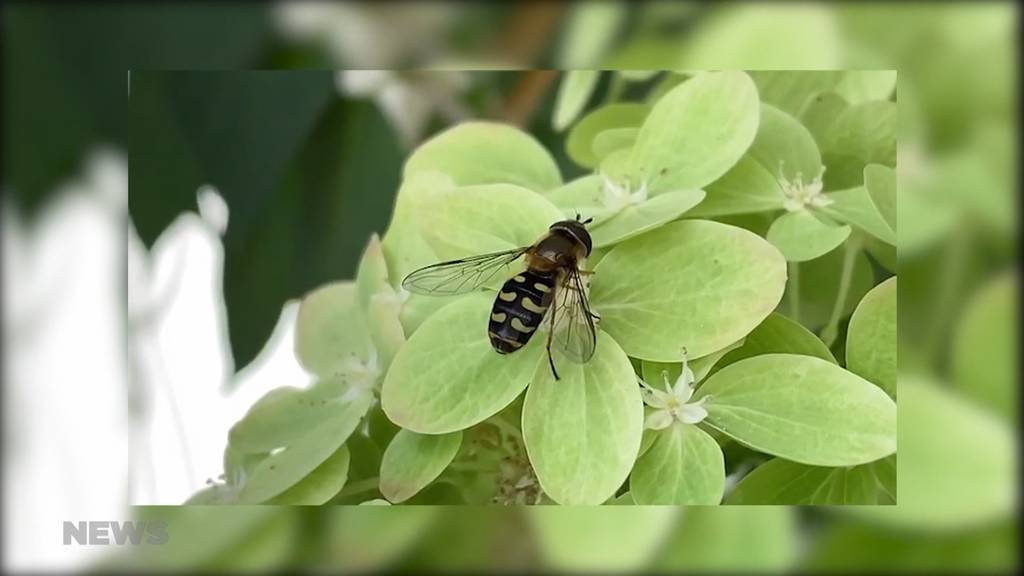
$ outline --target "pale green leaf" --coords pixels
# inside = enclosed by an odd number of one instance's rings
[[[270,499],[267,503],[278,505],[320,505],[326,503],[341,490],[347,480],[350,458],[350,453],[346,446],[342,445],[338,450],[307,476],[287,490]]]
[[[425,192],[417,198],[417,222],[420,232],[440,259],[445,260],[532,245],[553,222],[563,219],[559,209],[544,197],[523,187],[509,184],[491,184]]]
[[[760,106],[755,85],[744,72],[706,72],[686,81],[671,90],[656,103],[642,125],[629,160],[628,169],[632,189],[638,189],[645,181],[651,193],[675,190],[699,189],[719,178],[741,158],[753,141],[757,130]]]
[[[365,315],[370,338],[377,353],[379,365],[382,369],[386,369],[394,355],[405,341],[405,336],[400,320],[402,301],[394,291],[388,277],[388,269],[383,249],[378,237],[374,233],[365,250],[358,269],[355,282],[359,304]]]
[[[372,392],[351,387],[342,396],[323,401],[321,406],[332,411],[331,415],[317,422],[303,423],[302,434],[257,464],[241,489],[239,499],[241,503],[257,503],[264,502],[296,485],[332,456],[352,433],[373,402]]]
[[[593,217],[594,221],[589,227],[593,228],[614,215],[617,211],[605,205],[605,178],[598,174],[589,174],[575,179],[549,192],[545,197],[561,209],[565,218],[574,218],[576,214],[582,215],[584,219]]]
[[[644,98],[643,101],[647,103],[652,104],[658,100],[668,92],[684,81],[690,78],[693,74],[687,72],[675,71],[666,71],[662,77],[649,91]]]
[[[536,531],[536,539],[545,567],[557,572],[588,574],[622,572],[642,569],[663,545],[678,517],[678,511],[668,507],[559,507],[543,506],[529,508],[524,511],[531,527]]]
[[[844,72],[842,78],[836,86],[835,91],[850,103],[855,104],[875,100],[888,100],[894,93],[897,81],[897,70],[850,70]]]
[[[761,104],[760,121],[755,139],[748,152],[749,156],[756,160],[773,174],[791,181],[799,177],[806,183],[819,175],[822,165],[820,152],[812,134],[793,116],[770,105]]]
[[[387,262],[389,280],[392,286],[397,289],[406,275],[414,270],[437,261],[437,257],[421,235],[417,224],[416,197],[425,191],[453,188],[454,184],[450,178],[439,172],[423,172],[406,178],[399,190],[390,224],[381,242],[384,255]]]
[[[613,128],[602,131],[596,135],[592,143],[592,149],[595,156],[599,161],[615,151],[633,146],[639,133],[639,129],[634,127],[627,127],[625,128]]]
[[[704,505],[717,504],[721,501],[725,484],[725,472],[723,454],[717,442],[697,426],[677,423],[658,432],[653,444],[637,461],[630,476],[630,490],[636,503],[643,505]]]
[[[689,211],[688,216],[699,217],[706,217],[771,211],[783,208],[785,197],[776,173],[761,164],[750,156],[744,156],[724,175],[706,188],[706,197],[699,205]]]
[[[644,381],[651,385],[663,385],[666,377],[671,382],[675,382],[683,371],[683,366],[681,362],[650,362],[642,359],[640,366]],[[689,361],[689,367],[693,375],[693,381],[698,383],[710,374],[712,370],[718,367],[720,361],[736,349],[740,348],[745,340],[740,339],[711,354]],[[775,315],[771,315],[761,323],[762,326]]]
[[[413,496],[438,477],[454,458],[461,444],[462,436],[461,432],[438,435],[424,435],[401,429],[384,452],[380,473],[380,492],[392,503],[402,502]]]
[[[337,572],[351,574],[364,574],[384,570],[405,554],[439,525],[438,519],[444,512],[443,508],[420,506],[402,506],[383,511],[372,508],[378,505],[389,506],[388,501],[381,499],[371,499],[360,503],[360,507],[349,507],[326,514],[321,514],[323,532],[321,541],[328,544],[323,550],[325,564]]]
[[[620,244],[600,261],[591,280],[591,304],[600,318],[600,327],[609,333],[631,357],[664,362],[680,361],[685,347],[691,357],[699,357],[721,349],[740,339],[761,322],[780,301],[786,277],[785,261],[777,250],[760,237],[743,229],[709,221],[694,220],[671,223]]]
[[[824,152],[823,146],[828,143],[830,132],[837,118],[849,107],[849,103],[841,96],[832,91],[828,91],[817,94],[806,101],[798,117],[802,123],[814,137],[821,151]]]
[[[599,164],[601,159],[595,153],[593,149],[593,142],[597,135],[607,130],[619,128],[639,128],[650,109],[648,105],[633,103],[623,103],[603,106],[588,113],[569,131],[566,140],[566,150],[570,158],[579,165],[588,168],[596,168]]]
[[[246,413],[243,418],[232,426],[229,433],[229,444],[233,450],[243,454],[257,454],[269,452],[299,440],[307,434],[309,428],[333,419],[360,418],[363,413],[356,413],[361,402],[350,402],[360,383],[349,376],[343,374],[318,380],[308,388],[283,387],[272,390],[258,400]]]
[[[727,366],[710,377],[696,392],[695,398],[710,397],[705,407],[709,413],[705,423],[756,450],[798,462],[818,466],[847,466],[871,462],[896,451],[896,405],[880,388],[832,363],[814,357],[788,354],[767,354],[746,359]]]
[[[878,385],[895,399],[897,392],[897,278],[892,277],[874,288],[864,296],[851,317],[847,334],[846,349],[846,365],[849,370]]]
[[[825,222],[807,209],[794,212],[787,212],[775,220],[768,231],[767,240],[777,247],[789,262],[800,262],[810,260],[819,257],[841,245],[852,231],[849,226]]]
[[[401,298],[388,288],[387,292],[374,295],[369,302],[365,311],[367,318],[369,333],[377,354],[378,365],[381,370],[386,370],[394,356],[405,342],[405,331],[401,322],[401,312],[403,305]]]
[[[256,466],[269,455],[269,450],[261,452],[252,453],[243,451],[233,446],[229,441],[224,453],[223,461],[224,467],[224,478],[226,483],[236,489],[244,484],[245,480]]]
[[[849,223],[861,230],[891,245],[896,245],[897,240],[896,233],[889,225],[879,211],[867,189],[862,186],[825,194],[833,203],[821,208],[821,212],[839,221]]]
[[[364,251],[357,270],[355,283],[358,297],[359,306],[366,308],[374,295],[390,290],[391,286],[388,275],[388,270],[383,248],[378,236],[373,233]]]
[[[528,384],[542,361],[545,351],[543,338],[537,337],[514,354],[501,355],[494,351],[487,336],[487,324],[493,301],[493,296],[479,294],[460,298],[431,316],[422,324],[396,356],[384,380],[381,395],[382,407],[389,418],[402,427],[422,434],[439,434],[465,429],[490,417],[512,402]]]
[[[713,12],[697,26],[690,28],[684,36],[682,55],[675,68],[692,69],[736,69],[765,70],[832,69],[840,67],[841,34],[836,25],[836,14],[826,6],[807,3],[784,3],[773,5],[769,11],[756,4],[738,4],[726,5]]]
[[[860,505],[877,503],[880,487],[873,471],[874,464],[834,468],[804,465],[778,458],[760,465],[743,478],[725,500],[725,504],[760,505],[770,504],[785,505]]]
[[[626,21],[627,13],[625,5],[613,2],[572,4],[566,23],[559,48],[559,68],[567,70],[595,67],[601,63],[601,59],[614,42],[617,32]]]
[[[706,194],[701,190],[681,190],[660,194],[638,204],[630,204],[591,227],[590,231],[594,247],[605,247],[654,229],[666,223],[676,219],[701,202]]]
[[[857,514],[875,521],[901,527],[932,531],[947,530],[963,531],[1013,517],[1017,501],[1016,442],[1014,432],[1009,424],[977,407],[946,387],[917,376],[900,374],[899,464],[897,471],[899,487],[898,506],[859,508]]]
[[[640,448],[638,454],[638,458],[642,457],[651,446],[657,437],[657,430],[645,428],[642,435]],[[645,421],[647,415],[651,409],[649,407],[645,407]],[[659,381],[651,381],[655,383]]]
[[[400,310],[399,317],[406,338],[410,337],[428,317],[445,306],[459,299],[460,295],[447,296],[443,295],[409,293]],[[434,262],[440,261],[436,257]]]
[[[880,503],[891,504],[897,503],[897,453],[885,458],[874,462],[869,465],[872,469],[882,492],[879,499]]]
[[[812,100],[820,94],[834,89],[842,77],[844,72],[833,70],[755,70],[749,73],[758,88],[761,100],[795,117],[800,117]]]
[[[786,573],[797,557],[800,543],[796,510],[781,506],[739,507],[687,507],[676,531],[663,546],[661,554],[652,567],[652,571],[666,573]]]
[[[905,174],[900,167],[897,216],[899,252],[904,255],[911,255],[925,250],[935,245],[961,222],[962,213],[955,204],[938,192],[951,174],[942,169],[932,169],[923,174],[917,173]]]
[[[864,170],[865,187],[875,207],[889,228],[895,232],[897,228],[897,177],[894,169],[878,164],[868,164]]]
[[[787,113],[762,103],[759,124],[754,142],[744,157],[723,176],[707,187],[707,199],[690,213],[696,215],[722,215],[775,210],[783,207],[785,196],[779,180],[810,182],[819,175],[821,168],[821,157],[813,137],[801,123]]]
[[[642,378],[650,385],[657,387],[664,387],[665,378],[670,383],[675,382],[682,373],[682,362],[663,363],[641,360],[640,365]],[[718,367],[720,361],[731,352],[742,347],[746,340],[739,340],[719,350],[701,357],[688,361],[688,365],[694,376],[694,382],[699,384],[712,370]],[[766,321],[772,317],[771,314]]]
[[[556,381],[545,362],[540,365],[527,392],[523,408],[522,423],[523,437],[529,458],[545,493],[560,504],[601,504],[614,494],[626,479],[638,453],[643,425],[643,404],[632,366],[622,349],[607,334],[599,333],[596,351],[587,364],[574,364],[555,351],[555,360],[561,378]]]
[[[368,358],[372,347],[363,311],[359,307],[356,285],[351,281],[326,284],[306,295],[301,302],[296,321],[294,343],[296,357],[305,369],[316,375],[327,376],[350,369]]]
[[[600,78],[600,70],[570,70],[563,73],[556,97],[555,108],[552,124],[556,131],[561,131],[568,127],[582,112],[591,96]]]
[[[820,145],[824,161],[829,168],[825,175],[826,189],[831,190],[853,187],[863,184],[863,169],[869,162],[895,167],[896,157],[897,104],[889,101],[871,101],[848,106],[838,114],[827,130]]]
[[[773,353],[790,353],[817,357],[830,362],[837,363],[829,348],[816,336],[800,324],[779,313],[772,313],[745,338],[742,346],[726,354],[715,367],[716,370],[749,357]]]
[[[236,487],[222,484],[214,484],[203,489],[195,493],[182,504],[188,506],[200,506],[217,505],[236,504],[238,495]]]
[[[1018,330],[1018,281],[1015,271],[1001,274],[984,284],[970,299],[960,318],[953,336],[952,355],[952,371],[954,384],[966,394],[979,401],[999,414],[1015,417],[1017,409],[1018,367],[1019,363]]]
[[[418,173],[435,170],[449,176],[457,186],[503,183],[519,185],[539,192],[561,185],[561,177],[556,164],[546,149],[529,134],[509,125],[487,122],[466,122],[448,129],[420,145],[407,161],[402,175],[407,179]]]

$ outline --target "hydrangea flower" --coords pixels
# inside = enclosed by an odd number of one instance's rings
[[[695,424],[701,422],[707,417],[708,413],[704,406],[710,397],[706,396],[694,402],[690,402],[696,382],[694,374],[684,356],[681,374],[674,383],[670,383],[667,371],[662,372],[665,388],[664,390],[653,387],[641,379],[637,379],[643,388],[643,399],[645,404],[653,409],[647,415],[645,421],[645,428],[655,430],[661,430],[677,422],[688,424]]]

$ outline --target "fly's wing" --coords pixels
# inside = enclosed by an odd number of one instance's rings
[[[585,363],[592,357],[596,344],[596,331],[583,280],[578,270],[573,268],[565,276],[563,280],[557,288],[551,309],[553,330],[552,338],[560,350],[571,360],[577,363]]]
[[[414,293],[432,295],[450,295],[466,293],[477,289],[489,281],[500,271],[510,272],[509,266],[527,251],[530,247],[525,247],[443,262],[425,267],[412,272],[403,280],[402,285],[406,290]]]

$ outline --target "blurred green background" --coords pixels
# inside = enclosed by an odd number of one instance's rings
[[[136,570],[331,568],[350,571],[385,569],[519,569],[709,571],[859,570],[1008,571],[1017,565],[1016,521],[1010,508],[980,519],[971,514],[978,496],[1013,479],[980,477],[945,457],[944,446],[980,451],[1016,430],[1017,338],[1016,110],[1018,9],[1012,3],[914,3],[737,5],[656,2],[630,9],[612,2],[595,11],[554,5],[376,4],[322,5],[304,13],[285,6],[222,3],[144,5],[15,3],[3,5],[4,71],[4,186],[31,215],[95,144],[108,144],[130,153],[130,218],[147,246],[182,210],[195,210],[195,187],[213,182],[230,205],[224,284],[235,365],[242,368],[266,340],[284,301],[330,279],[350,277],[366,237],[387,223],[402,161],[409,147],[465,114],[520,123],[558,156],[563,149],[550,121],[557,74],[495,70],[439,99],[416,130],[395,126],[381,94],[339,91],[333,69],[417,69],[671,68],[822,69],[890,68],[899,70],[900,148],[900,453],[907,455],[906,438],[931,437],[933,450],[900,462],[900,505],[889,511],[772,508],[563,510],[347,509],[343,510],[142,508],[138,514],[170,521],[171,545],[111,558],[108,567]],[[202,73],[188,70],[309,68],[296,74]],[[565,178],[575,174],[559,155]]]

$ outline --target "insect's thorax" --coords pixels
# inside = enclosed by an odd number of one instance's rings
[[[573,266],[584,256],[585,248],[574,239],[562,233],[555,231],[550,233],[537,242],[527,255],[527,265],[530,270],[543,273],[552,272],[564,267]]]

